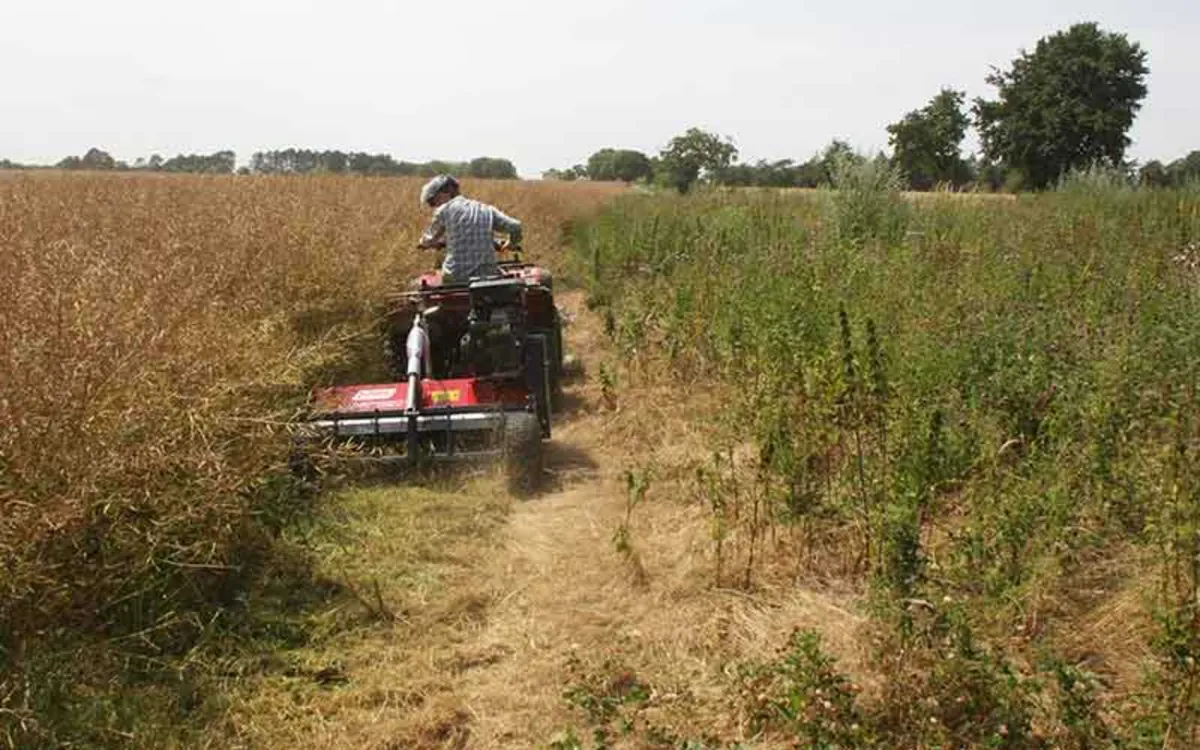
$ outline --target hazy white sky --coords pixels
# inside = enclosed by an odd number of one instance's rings
[[[46,163],[99,145],[120,159],[232,148],[243,162],[256,150],[289,146],[386,152],[405,160],[460,159],[488,155],[511,158],[526,177],[581,161],[605,145],[655,152],[682,130],[694,125],[734,137],[744,159],[806,158],[837,136],[865,151],[887,147],[886,125],[925,103],[943,85],[967,90],[969,97],[994,93],[983,81],[991,65],[1006,67],[1021,48],[1074,22],[1090,20],[1141,43],[1149,51],[1149,95],[1132,132],[1132,158],[1170,160],[1200,147],[1200,0],[916,0],[908,7],[893,0],[604,0],[581,3],[564,0],[427,0],[207,0],[200,2],[149,0],[0,0],[0,158]]]

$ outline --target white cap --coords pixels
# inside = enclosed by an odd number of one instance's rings
[[[451,176],[442,174],[435,177],[425,184],[421,191],[420,198],[422,205],[428,205],[435,195],[448,187],[453,187],[457,188],[457,181]]]

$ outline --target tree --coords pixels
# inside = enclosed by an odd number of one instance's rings
[[[156,157],[160,160],[154,168],[161,171],[177,173],[200,173],[233,174],[236,162],[236,156],[234,152],[229,150],[222,150],[209,155],[181,154],[164,161],[156,155],[152,156],[150,163],[154,165]]]
[[[1171,185],[1170,177],[1167,170],[1161,162],[1157,160],[1153,160],[1143,165],[1139,170],[1138,175],[1139,184],[1149,187],[1167,187]]]
[[[468,176],[476,178],[495,179],[516,179],[518,175],[515,167],[512,162],[506,159],[483,157],[479,157],[471,161],[467,166],[466,172]]]
[[[819,167],[818,182],[824,185],[832,185],[839,163],[847,161],[856,164],[865,163],[865,158],[858,154],[848,142],[835,138],[830,143],[815,160],[815,166]]]
[[[223,174],[233,174],[236,164],[236,153],[230,150],[221,150],[209,156],[205,170]]]
[[[996,69],[985,80],[998,89],[998,100],[976,99],[974,112],[986,158],[1019,170],[1028,186],[1039,189],[1056,182],[1065,172],[1099,163],[1120,167],[1129,141],[1127,133],[1147,91],[1144,81],[1147,71],[1145,50],[1122,34],[1104,32],[1094,23],[1082,23],[1039,41],[1033,53],[1022,52],[1007,73]]]
[[[1176,160],[1167,165],[1166,170],[1169,182],[1173,186],[1182,186],[1200,179],[1200,149],[1191,152],[1185,157]]]
[[[720,137],[692,127],[684,134],[674,137],[660,155],[662,178],[671,186],[685,194],[700,179],[708,179],[729,167],[739,151],[729,139]]]
[[[113,170],[117,164],[116,160],[106,152],[98,148],[93,147],[87,151],[83,157],[73,156],[68,156],[56,164],[58,169],[83,170]]]
[[[582,165],[578,164],[566,169],[549,169],[542,173],[543,179],[563,181],[573,181],[587,179],[587,169]]]
[[[438,160],[435,160],[421,166],[422,176],[432,176],[438,174],[448,174],[457,177],[463,176],[469,168],[468,164]]]
[[[813,176],[819,168],[815,166],[815,160],[805,164],[796,164],[792,159],[784,159],[771,162],[760,160],[752,164],[738,163],[720,171],[715,177],[720,184],[730,186],[746,186],[780,188],[799,187],[815,187],[820,181]]]
[[[80,161],[80,168],[91,170],[113,170],[116,166],[116,161],[110,154],[98,148],[94,147],[89,149]]]
[[[586,174],[589,179],[599,181],[621,181],[629,183],[642,179],[649,179],[654,174],[650,160],[644,153],[634,150],[605,148],[593,154],[588,160],[586,167]]]
[[[795,186],[799,187],[814,188],[819,187],[825,179],[825,174],[824,169],[818,157],[814,156],[804,163],[796,167]]]
[[[960,153],[960,146],[970,121],[963,109],[965,93],[944,88],[924,108],[907,113],[903,119],[888,126],[889,142],[893,149],[893,163],[901,169],[907,177],[910,189],[927,190],[939,183],[963,184],[969,180],[969,171]]]
[[[346,172],[348,165],[348,158],[346,154],[337,150],[323,152],[320,157],[321,169],[334,174],[340,174]]]

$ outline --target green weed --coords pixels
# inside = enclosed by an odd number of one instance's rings
[[[718,585],[734,576],[746,586],[767,556],[793,560],[793,569],[846,570],[881,598],[880,621],[907,643],[927,632],[925,606],[951,598],[963,632],[906,667],[924,674],[911,700],[954,686],[968,709],[935,713],[944,729],[932,734],[907,719],[898,723],[934,744],[959,740],[1013,746],[1032,741],[1032,695],[1053,702],[1063,737],[1097,737],[1088,700],[1119,716],[1106,729],[1113,737],[1154,736],[1183,744],[1191,738],[1200,699],[1196,629],[1197,539],[1195,390],[1200,383],[1200,291],[1190,249],[1200,244],[1200,201],[1189,191],[1132,190],[1108,174],[1074,175],[1057,192],[1014,200],[903,199],[884,166],[870,162],[842,173],[839,191],[812,195],[739,192],[623,199],[575,234],[577,253],[591,261],[591,294],[606,301],[626,364],[653,382],[714,382],[723,401],[713,459],[696,473],[695,490],[710,519]],[[1082,596],[1114,596],[1135,576],[1157,572],[1161,585],[1154,677],[1139,696],[1077,695],[1084,678],[1050,670],[1046,692],[1013,665],[1034,663],[1043,637],[1070,630]],[[1139,567],[1097,584],[1085,563],[1127,554],[1130,548],[1158,561],[1156,572]],[[831,555],[811,554],[822,543]]]

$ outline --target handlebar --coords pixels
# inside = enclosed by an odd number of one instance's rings
[[[514,244],[508,241],[499,241],[493,240],[493,244],[494,250],[498,253],[503,253],[510,252],[514,254],[518,254],[522,252],[522,247],[518,244]],[[432,250],[438,251],[445,250],[446,246],[445,241],[441,241],[423,247],[418,244],[417,249]]]
[[[512,243],[506,240],[502,242],[493,239],[493,247],[498,256],[508,253],[514,262],[518,263],[522,263],[522,249],[521,245]],[[440,241],[423,247],[418,243],[417,250],[423,250],[444,251],[446,247],[445,241]],[[440,269],[442,263],[440,259],[434,264],[434,270]]]

